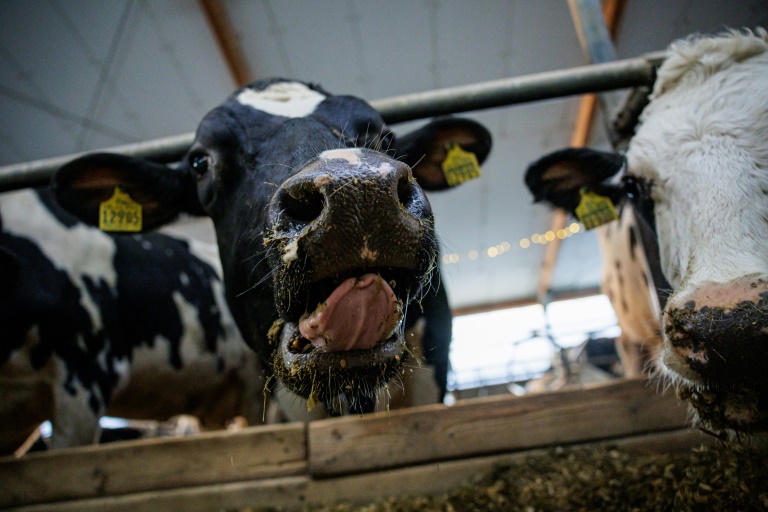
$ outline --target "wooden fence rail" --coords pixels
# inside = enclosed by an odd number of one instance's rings
[[[686,429],[687,407],[672,396],[663,396],[643,381],[619,381],[582,389],[522,397],[505,396],[465,400],[450,407],[438,405],[369,415],[274,426],[252,427],[240,432],[209,433],[190,438],[144,440],[26,455],[22,459],[0,458],[0,507],[18,511],[203,511],[262,506],[299,507],[303,504],[345,499],[363,503],[392,495],[443,493],[490,465],[529,454],[534,450],[561,444],[610,443],[636,450],[663,451],[687,449],[703,442],[701,434]]]

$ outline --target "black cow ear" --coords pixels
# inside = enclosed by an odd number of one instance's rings
[[[568,148],[553,152],[530,164],[525,175],[525,183],[534,196],[536,202],[545,202],[555,207],[562,208],[573,214],[580,201],[581,196],[580,191],[584,188],[612,199],[615,205],[621,199],[622,189],[612,179],[625,167],[625,159],[622,155],[583,148]]]
[[[142,219],[140,231],[153,230],[173,221],[183,211],[199,214],[200,208],[194,185],[194,178],[190,173],[138,158],[108,153],[96,153],[79,158],[65,165],[56,172],[52,180],[52,187],[57,203],[89,225],[99,226],[99,207],[114,196],[116,189],[129,196],[130,200],[141,205]]]
[[[411,167],[415,176],[421,187],[427,190],[440,190],[450,187],[443,172],[442,165],[448,153],[448,148],[455,144],[459,146],[463,151],[474,154],[479,165],[485,160],[490,152],[492,145],[492,138],[490,132],[481,124],[469,119],[446,117],[436,119],[415,131],[397,138],[396,146],[397,150],[397,156]]]

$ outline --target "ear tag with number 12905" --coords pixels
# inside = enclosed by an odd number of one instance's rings
[[[142,206],[131,198],[128,193],[122,192],[119,187],[115,187],[114,193],[110,199],[101,203],[99,209],[99,227],[102,231],[119,232],[138,232],[142,230]]]

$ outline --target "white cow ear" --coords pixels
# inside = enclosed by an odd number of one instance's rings
[[[132,201],[141,206],[142,214],[141,231],[153,230],[174,220],[180,212],[190,210],[183,207],[191,190],[188,183],[191,179],[189,173],[172,169],[164,165],[137,158],[107,153],[97,153],[79,158],[65,165],[55,173],[51,185],[57,202],[65,209],[87,224],[99,226],[99,211],[102,204],[112,198],[116,189],[128,195]]]
[[[582,188],[587,189],[611,198],[615,202],[619,201],[623,193],[622,187],[609,184],[618,182],[611,179],[623,170],[626,161],[622,155],[583,148],[566,148],[547,155],[529,165],[525,177],[525,183],[533,195],[536,202],[545,202],[573,213],[580,202]]]
[[[446,117],[436,119],[416,130],[405,135],[397,137],[396,146],[397,158],[402,160],[410,166],[420,186],[427,190],[442,190],[450,187],[443,171],[442,163],[446,160],[450,146],[457,145],[465,152],[472,154],[480,165],[488,156],[492,146],[492,138],[490,132],[481,124],[469,119]]]

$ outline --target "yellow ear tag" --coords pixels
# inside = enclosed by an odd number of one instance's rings
[[[318,398],[316,394],[317,393],[312,392],[308,398],[307,401],[307,407],[308,412],[311,412],[319,402]]]
[[[458,144],[452,142],[447,145],[448,153],[441,165],[448,186],[452,187],[481,176],[479,164],[476,155],[473,153],[464,151]]]
[[[592,229],[599,226],[613,221],[618,220],[618,214],[610,198],[588,191],[585,186],[580,189],[581,200],[575,211],[577,217],[587,230]]]
[[[99,210],[99,227],[102,231],[121,232],[139,232],[142,228],[142,208],[140,204],[136,202],[127,194],[115,187],[113,196],[108,200],[101,203]]]

